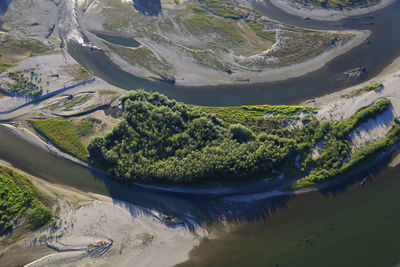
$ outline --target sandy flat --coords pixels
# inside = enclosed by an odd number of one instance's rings
[[[346,10],[346,9],[342,11],[329,9],[315,8],[307,8],[303,6],[294,4],[292,0],[270,0],[270,2],[279,8],[290,14],[306,18],[306,17],[314,20],[329,21],[337,21],[348,17],[362,15],[381,9],[395,2],[397,0],[381,0],[381,2],[375,5],[369,7],[355,8],[350,10]]]

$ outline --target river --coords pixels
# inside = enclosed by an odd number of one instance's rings
[[[336,30],[347,29],[370,30],[372,33],[369,39],[371,43],[362,45],[331,61],[323,68],[301,77],[277,82],[257,84],[210,86],[193,87],[173,86],[166,83],[149,81],[130,74],[122,70],[117,66],[102,52],[94,51],[76,44],[72,44],[68,46],[69,53],[81,64],[97,76],[112,84],[125,89],[135,89],[140,88],[160,92],[172,98],[190,104],[218,106],[261,104],[291,104],[296,103],[332,92],[368,80],[379,73],[396,58],[400,55],[400,34],[395,34],[400,24],[400,5],[399,1],[385,8],[370,14],[334,22],[305,21],[301,18],[290,15],[274,7],[265,0],[265,4],[256,4],[258,8],[265,14],[277,20],[291,24],[321,29],[332,29]],[[368,73],[359,78],[349,78],[342,73],[360,66],[365,67]]]
[[[398,226],[400,222],[400,168],[383,168],[382,164],[370,166],[378,174],[362,188],[357,181],[364,174],[358,174],[337,186],[318,192],[299,195],[290,195],[250,201],[251,195],[268,190],[268,185],[252,188],[246,188],[233,194],[229,192],[217,195],[206,194],[200,195],[159,191],[134,185],[123,185],[112,180],[104,174],[55,156],[25,141],[5,128],[0,127],[0,159],[10,162],[15,167],[54,183],[66,185],[85,191],[107,195],[119,200],[125,200],[146,208],[169,212],[198,223],[209,222],[221,216],[246,219],[267,218],[265,223],[243,223],[227,234],[223,231],[217,233],[218,240],[205,240],[191,252],[192,259],[183,266],[373,266],[392,266],[399,262],[400,234]],[[400,19],[400,1],[387,8],[373,14],[374,26],[359,25],[366,17],[351,19],[324,25],[330,28],[368,28],[372,30],[371,44],[363,46],[330,62],[325,68],[300,78],[269,84],[191,88],[177,87],[141,79],[122,71],[103,54],[96,52],[92,53],[77,45],[68,46],[70,54],[96,75],[115,85],[129,89],[141,88],[160,91],[174,98],[188,103],[208,105],[271,104],[293,103],[308,98],[327,93],[374,76],[400,54],[400,35],[396,34]],[[368,67],[368,74],[361,79],[351,80],[343,77],[342,72],[350,68],[361,65]],[[283,20],[294,23],[297,18],[281,16]],[[310,23],[299,19],[303,23]],[[268,8],[263,12],[268,13]]]
[[[400,262],[400,193],[400,168],[386,168],[370,182],[362,187],[357,183],[343,191],[315,193],[300,195],[278,208],[270,215],[265,223],[246,223],[235,227],[232,232],[216,231],[218,239],[206,240],[191,252],[191,260],[179,266],[277,266],[281,267],[290,266],[302,267],[317,266],[331,267],[344,266],[382,267],[389,266],[398,266]]]

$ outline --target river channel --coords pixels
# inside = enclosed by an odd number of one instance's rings
[[[400,167],[384,168],[384,164],[371,165],[374,180],[361,187],[357,180],[365,174],[357,174],[346,182],[322,191],[298,195],[289,195],[251,201],[249,195],[268,191],[268,185],[263,184],[256,189],[249,187],[235,193],[207,194],[202,195],[161,191],[136,185],[123,185],[112,180],[104,174],[58,157],[27,142],[5,128],[0,126],[0,159],[7,161],[17,168],[48,181],[77,188],[84,191],[107,195],[119,200],[125,200],[146,208],[172,213],[198,223],[209,222],[223,215],[245,219],[261,218],[263,223],[245,223],[238,226],[228,235],[222,231],[217,234],[218,239],[204,241],[192,251],[190,261],[183,266],[392,266],[400,262],[400,205]],[[289,104],[334,91],[370,78],[377,74],[394,59],[400,55],[400,34],[396,34],[400,21],[400,1],[371,15],[330,23],[324,22],[312,24],[316,27],[342,29],[340,28],[368,29],[372,31],[371,44],[364,45],[330,62],[322,69],[303,77],[280,82],[251,85],[209,87],[182,87],[144,80],[124,72],[112,63],[104,53],[92,52],[78,45],[69,46],[70,54],[94,74],[117,86],[128,89],[141,88],[158,91],[178,100],[193,104],[211,105],[272,104]],[[342,72],[357,66],[366,66],[368,74],[359,79],[349,80],[343,76]],[[306,26],[310,22],[291,16],[282,15],[281,21]],[[259,9],[267,14],[274,10],[266,5]]]
[[[322,69],[315,71],[304,76],[283,81],[269,83],[194,87],[175,86],[161,82],[154,82],[137,77],[122,70],[117,66],[102,52],[93,51],[78,44],[70,44],[68,48],[70,54],[80,63],[95,75],[116,86],[127,89],[136,89],[141,88],[147,90],[157,91],[177,100],[190,104],[218,106],[261,104],[291,104],[327,94],[338,90],[367,80],[375,76],[400,55],[400,34],[398,34],[398,25],[400,25],[400,2],[398,1],[383,9],[369,14],[333,22],[308,21],[298,17],[289,15],[266,2],[255,4],[260,11],[272,18],[290,24],[313,28],[334,30],[347,29],[368,30],[372,32],[369,38],[370,42],[357,47],[327,63]],[[367,73],[358,78],[349,78],[343,73],[358,67],[366,67]]]

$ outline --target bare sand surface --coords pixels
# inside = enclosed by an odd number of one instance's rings
[[[22,97],[4,97],[0,98],[0,120],[8,120],[17,118],[28,114],[31,116],[42,113],[48,116],[59,115],[68,115],[77,113],[100,105],[109,104],[126,92],[125,90],[118,88],[107,83],[100,78],[94,77],[85,71],[67,52],[59,51],[59,52],[47,55],[32,57],[22,61],[16,66],[7,70],[11,72],[20,71],[27,71],[28,73],[32,70],[40,77],[40,81],[39,85],[43,87],[43,94],[38,100]],[[78,103],[67,108],[61,104],[67,104],[68,98],[83,94],[90,94],[93,96],[83,103]],[[7,75],[4,73],[0,75],[0,84],[7,81]],[[29,105],[25,104],[32,103]]]
[[[156,47],[165,58],[169,58],[175,61],[176,74],[175,76],[177,85],[188,86],[207,86],[244,83],[256,83],[280,81],[301,76],[317,70],[325,66],[328,62],[341,55],[346,53],[364,43],[370,35],[371,32],[367,30],[363,31],[347,30],[340,33],[354,34],[354,37],[343,45],[331,48],[319,55],[302,62],[283,67],[273,68],[259,72],[259,71],[236,70],[232,74],[203,67],[184,57],[180,56],[181,51],[176,51],[167,47]],[[128,63],[123,59],[114,53],[110,51],[107,53],[111,60],[125,71],[137,76],[149,79],[149,72],[140,66],[134,66]],[[105,45],[95,41],[95,39],[92,34],[92,41],[106,51],[110,50]]]
[[[351,134],[351,137],[354,147],[359,147],[384,137],[389,130],[393,119],[400,116],[400,58],[397,58],[377,76],[366,82],[331,94],[299,103],[302,105],[313,106],[319,108],[317,117],[320,121],[327,120],[333,121],[338,120],[344,120],[350,117],[360,109],[373,103],[382,98],[386,98],[390,100],[392,104],[391,108],[386,112],[375,119],[371,119],[358,127],[358,131]],[[374,91],[364,92],[357,96],[349,98],[343,96],[367,85],[372,85],[378,83],[382,83],[384,88],[377,92]]]
[[[57,229],[49,227],[34,233],[16,244],[3,254],[12,253],[13,257],[18,257],[18,252],[23,254],[26,249],[39,249],[47,244],[69,250],[84,248],[77,251],[56,252],[52,253],[32,262],[25,266],[168,266],[172,266],[187,259],[189,251],[200,242],[201,237],[207,237],[207,233],[203,228],[196,226],[191,230],[186,226],[169,226],[154,217],[150,211],[135,205],[100,195],[86,193],[69,187],[53,184],[18,170],[29,177],[42,191],[58,203],[58,216],[56,220]],[[102,240],[112,240],[112,245],[106,250],[99,254],[90,253],[85,249],[90,245]],[[0,164],[11,167],[9,163],[0,160]],[[36,241],[44,237],[41,242]]]
[[[307,7],[301,4],[296,3],[292,0],[270,0],[271,3],[288,13],[305,18],[309,18],[314,20],[327,21],[336,21],[353,16],[364,15],[369,13],[383,8],[395,2],[397,0],[381,0],[378,4],[371,6],[358,8],[338,10],[327,9],[319,8],[308,6]],[[263,0],[256,0],[261,1]]]

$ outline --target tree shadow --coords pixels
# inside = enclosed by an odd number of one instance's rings
[[[5,15],[7,11],[10,4],[11,4],[12,0],[0,0],[0,16],[1,16]]]
[[[135,9],[144,14],[147,14],[151,16],[158,16],[161,12],[162,8],[160,0],[133,0],[133,4],[135,8]]]
[[[319,192],[326,196],[336,196],[341,193],[345,192],[350,186],[357,184],[361,187],[366,183],[373,182],[373,177],[382,171],[387,168],[388,164],[391,160],[393,155],[397,150],[393,150],[392,152],[385,155],[378,156],[377,158],[362,165],[354,166],[354,170],[349,173],[335,179],[323,185],[319,190]]]

